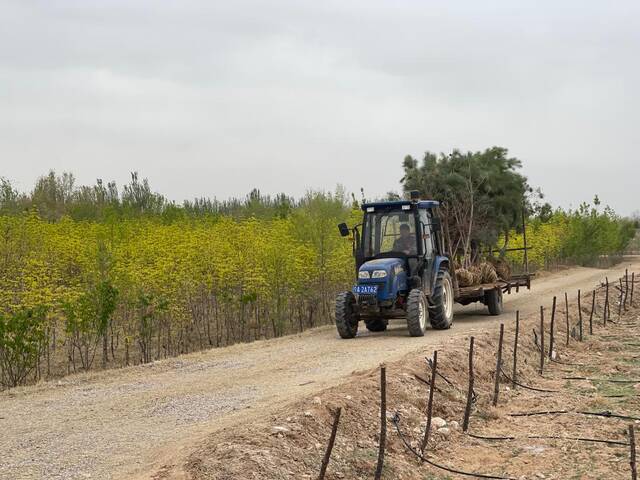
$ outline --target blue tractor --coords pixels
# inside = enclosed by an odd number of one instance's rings
[[[361,205],[364,215],[362,224],[350,229],[343,223],[338,226],[342,236],[353,234],[357,281],[352,290],[340,293],[337,298],[335,320],[339,335],[343,338],[352,338],[356,336],[360,320],[364,321],[367,329],[376,332],[386,330],[390,318],[405,317],[410,336],[424,336],[428,321],[434,329],[449,329],[453,321],[454,287],[451,259],[445,249],[444,237],[438,211],[439,202],[430,200],[420,200],[418,192],[412,192],[411,200],[368,203]]]

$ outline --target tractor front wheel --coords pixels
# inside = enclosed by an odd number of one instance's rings
[[[429,318],[431,325],[434,329],[446,329],[450,328],[453,322],[453,308],[454,296],[452,282],[450,275],[447,270],[439,270],[437,274],[432,295],[430,299]]]
[[[414,337],[423,336],[425,332],[428,313],[426,297],[421,289],[414,289],[410,291],[407,300],[407,324],[410,336]]]
[[[346,339],[350,339],[355,337],[357,333],[359,319],[356,313],[356,302],[355,297],[352,292],[343,292],[338,295],[336,299],[336,306],[335,321],[337,330],[341,338]]]
[[[387,330],[388,320],[386,319],[375,318],[373,319],[365,319],[364,321],[367,329],[372,332],[381,332]]]

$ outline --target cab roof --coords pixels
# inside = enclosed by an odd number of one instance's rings
[[[421,209],[428,209],[440,206],[440,202],[432,200],[422,200],[415,202],[408,200],[399,200],[397,201],[374,202],[366,203],[362,204],[361,209],[364,211],[372,207],[376,209],[393,209],[400,208],[403,206],[407,206],[415,205]]]

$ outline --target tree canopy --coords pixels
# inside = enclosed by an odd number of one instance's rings
[[[494,147],[481,151],[464,153],[455,149],[450,154],[426,152],[421,162],[408,155],[403,162],[404,176],[401,181],[405,191],[418,190],[423,196],[443,202],[441,212],[453,254],[461,255],[464,263],[470,261],[472,247],[477,243],[494,245],[502,235],[507,243],[508,232],[521,223],[522,210],[528,193],[532,191],[527,182],[527,178],[517,171],[521,168],[521,161],[513,157],[509,157],[507,149],[499,147]]]

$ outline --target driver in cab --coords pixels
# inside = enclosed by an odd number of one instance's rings
[[[400,237],[394,241],[393,250],[397,252],[402,252],[407,255],[415,255],[417,250],[415,236],[411,234],[410,226],[405,223],[400,225]]]

